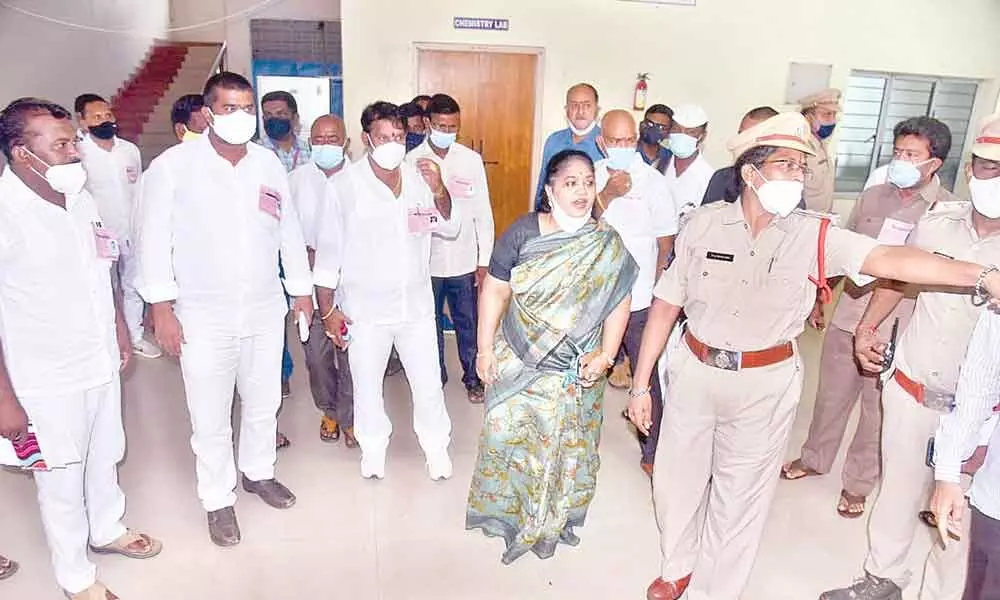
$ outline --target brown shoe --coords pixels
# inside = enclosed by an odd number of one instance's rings
[[[326,416],[323,416],[321,420],[320,435],[321,441],[329,443],[337,442],[341,436],[341,432],[338,424],[336,420]]]
[[[643,462],[640,466],[645,473],[651,478],[653,477],[654,467],[653,463],[649,463]]]
[[[240,543],[241,539],[241,533],[233,507],[227,507],[219,510],[208,512],[207,516],[210,538],[216,545],[224,547],[234,546]]]
[[[661,578],[657,578],[649,587],[647,591],[647,600],[678,600],[685,592],[690,582],[691,576],[690,574],[680,579],[672,581],[665,581]]]
[[[345,446],[350,449],[355,449],[359,447],[359,444],[354,434],[353,428],[349,427],[344,427],[343,432],[345,442]]]
[[[478,383],[466,388],[469,402],[473,404],[481,404],[484,402],[485,392],[483,385]]]
[[[259,481],[251,481],[244,475],[242,479],[242,484],[245,491],[258,495],[264,502],[273,507],[279,509],[287,509],[292,507],[296,503],[296,498],[292,492],[286,487],[275,479],[271,479]]]

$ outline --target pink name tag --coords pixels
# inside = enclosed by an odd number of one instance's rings
[[[408,230],[410,234],[430,233],[436,230],[442,218],[439,212],[436,208],[424,208],[419,207],[408,210]]]
[[[93,223],[94,236],[97,256],[102,259],[114,261],[118,260],[120,256],[120,248],[119,243],[114,234],[107,230],[99,223]]]
[[[452,177],[448,183],[447,187],[452,196],[467,198],[472,196],[474,192],[474,188],[471,180],[459,177]]]
[[[126,173],[127,179],[130,184],[134,184],[137,182],[139,174],[139,169],[136,167],[126,167]]]
[[[259,192],[259,209],[275,219],[280,219],[281,203],[281,195],[275,190],[266,186],[262,185]]]

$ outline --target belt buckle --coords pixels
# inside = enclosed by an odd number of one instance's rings
[[[742,352],[709,347],[708,358],[708,362],[710,365],[723,370],[734,371],[740,370],[742,356]]]
[[[955,406],[954,395],[931,391],[925,389],[924,396],[924,405],[928,408],[935,411],[943,413],[951,413]]]

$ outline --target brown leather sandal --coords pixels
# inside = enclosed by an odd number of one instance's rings
[[[782,466],[781,473],[781,479],[792,481],[808,477],[819,476],[820,473],[804,465],[800,458]]]
[[[864,515],[866,504],[866,496],[858,496],[850,494],[846,490],[842,490],[840,496],[837,506],[837,511],[840,516],[845,518],[852,519],[858,518]]]
[[[96,582],[84,591],[73,594],[66,592],[65,596],[71,600],[121,600],[109,590],[101,582]]]

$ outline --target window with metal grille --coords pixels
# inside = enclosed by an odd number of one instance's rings
[[[928,77],[876,72],[854,71],[850,77],[844,100],[843,112],[838,128],[836,181],[836,192],[845,194],[860,193],[875,169],[891,160],[893,148],[893,129],[900,122],[913,116],[931,116],[947,124],[952,132],[953,142],[949,155],[939,173],[942,184],[953,191],[961,163],[961,153],[969,129],[979,82],[972,80]]]

